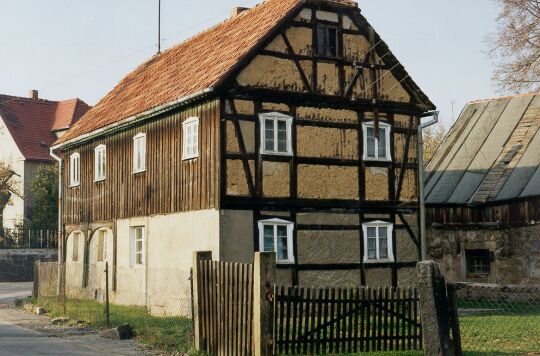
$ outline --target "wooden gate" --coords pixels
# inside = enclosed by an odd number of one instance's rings
[[[347,353],[365,351],[384,351],[421,349],[421,326],[418,313],[418,298],[416,289],[385,288],[325,289],[275,286],[274,291],[274,349],[276,354],[320,354]]]
[[[252,353],[253,282],[253,265],[247,264],[201,260],[199,264],[198,282],[200,295],[199,304],[201,319],[201,328],[200,332],[203,350],[212,355],[248,355]]]

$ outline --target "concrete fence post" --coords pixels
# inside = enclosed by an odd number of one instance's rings
[[[193,313],[194,323],[194,341],[195,349],[202,352],[204,349],[205,341],[202,335],[202,324],[204,320],[200,307],[202,298],[201,289],[201,282],[202,282],[200,270],[200,261],[207,260],[212,260],[212,251],[193,251],[192,282],[193,287],[192,292]]]
[[[253,269],[254,273],[253,282],[253,317],[252,321],[253,325],[253,354],[256,356],[265,356],[273,354],[273,287],[276,281],[276,254],[273,252],[255,252]]]
[[[39,272],[40,260],[36,260],[34,263],[34,269],[33,286],[33,290],[32,294],[33,298],[37,299],[39,296]]]
[[[444,279],[439,270],[437,264],[433,261],[423,261],[418,263],[416,268],[418,288],[420,301],[420,315],[422,323],[422,330],[425,355],[433,355],[450,356],[454,355],[454,350],[453,343],[450,337],[450,329],[449,306],[446,290],[446,285]]]

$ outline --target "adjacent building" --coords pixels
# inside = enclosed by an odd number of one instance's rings
[[[414,268],[419,255],[417,180],[417,128],[421,117],[435,108],[363,16],[355,2],[344,0],[268,0],[251,9],[236,8],[227,20],[148,60],[128,75],[62,137],[55,143],[54,151],[63,161],[62,219],[65,232],[63,255],[67,263],[68,288],[95,295],[103,292],[104,279],[99,273],[107,261],[113,268],[111,283],[115,302],[143,304],[166,314],[170,304],[155,301],[163,292],[164,271],[181,270],[186,279],[194,250],[211,250],[216,259],[251,263],[254,251],[277,251],[278,277],[281,282],[305,285],[409,285],[414,282]]]
[[[426,195],[428,231],[428,253],[441,264],[447,280],[487,282],[509,284],[540,284],[540,158],[540,93],[522,95],[469,102],[462,112],[427,167]]]
[[[6,166],[15,173],[12,179],[19,195],[11,194],[10,201],[1,212],[2,224],[4,228],[12,228],[21,226],[32,217],[33,197],[29,187],[30,181],[40,165],[54,163],[49,151],[52,144],[60,137],[84,114],[89,110],[89,106],[78,98],[62,101],[53,101],[38,98],[38,90],[31,90],[27,98],[0,94],[0,165]]]

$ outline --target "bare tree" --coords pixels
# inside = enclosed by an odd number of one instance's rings
[[[5,207],[10,203],[12,196],[17,196],[22,198],[22,194],[20,193],[19,184],[17,180],[13,178],[19,175],[8,166],[0,164],[0,236],[3,236],[3,214]]]
[[[496,34],[489,39],[490,47],[489,54],[499,61],[493,74],[493,79],[500,91],[508,91],[517,93],[528,90],[536,90],[540,88],[540,0],[497,0],[502,6],[502,10],[497,18],[498,28]]]
[[[423,138],[424,160],[427,166],[427,164],[433,156],[435,152],[440,145],[444,139],[446,135],[446,131],[442,123],[438,123],[438,124],[428,127],[423,130]]]

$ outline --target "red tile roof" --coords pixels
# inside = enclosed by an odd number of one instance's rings
[[[152,58],[137,68],[126,77],[62,137],[56,143],[61,143],[153,108],[193,94],[217,84],[251,49],[255,47],[268,32],[276,26],[294,9],[305,2],[301,0],[268,0],[203,32]]]
[[[35,99],[5,95],[0,95],[0,117],[4,122],[24,157],[30,160],[52,160],[49,153],[49,148],[57,138],[52,131],[67,129],[88,111],[90,107],[86,103],[79,99],[74,99],[63,101],[54,101],[39,99]]]

